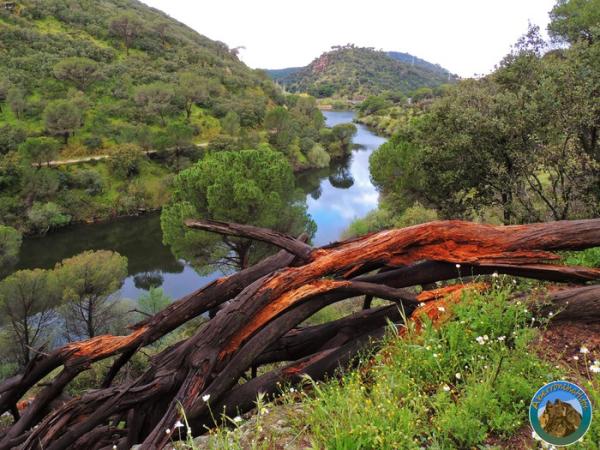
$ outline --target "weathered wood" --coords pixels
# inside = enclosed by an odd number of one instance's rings
[[[129,336],[105,336],[69,345],[35,361],[25,373],[0,384],[0,408],[10,408],[34,384],[56,367],[65,364],[65,370],[47,386],[0,443],[0,449],[7,449],[16,443],[25,449],[51,449],[84,448],[78,443],[91,441],[92,431],[126,416],[126,436],[117,436],[123,446],[142,441],[142,449],[162,448],[170,439],[163,431],[173,427],[183,407],[189,420],[196,424],[206,420],[207,408],[201,397],[207,395],[216,403],[231,395],[238,379],[253,365],[290,359],[302,362],[300,369],[311,366],[316,377],[325,373],[341,356],[333,356],[337,350],[358,345],[363,336],[377,331],[382,320],[397,317],[398,306],[363,311],[361,315],[310,329],[290,331],[316,311],[334,302],[357,295],[375,296],[395,301],[408,315],[422,299],[402,288],[496,272],[555,281],[583,282],[600,279],[600,271],[547,264],[559,258],[550,251],[583,248],[600,245],[600,219],[593,220],[499,227],[457,221],[435,222],[402,229],[385,231],[315,249],[287,236],[252,227],[218,223],[201,228],[269,242],[299,256],[284,252],[240,273],[217,281],[150,318],[137,324]],[[228,300],[217,315],[191,337],[168,348],[154,357],[148,369],[138,379],[109,387],[120,367],[142,346],[154,341],[188,320]],[[44,415],[40,406],[63,389],[72,377],[93,362],[120,353],[102,389],[91,391]],[[435,315],[438,308],[427,306],[416,310]],[[247,390],[262,382],[259,377],[244,384]],[[450,287],[442,291],[427,292],[430,298],[458,287]],[[595,298],[597,291],[586,291],[589,298]],[[598,308],[591,300],[587,307]],[[571,314],[581,314],[571,307]]]

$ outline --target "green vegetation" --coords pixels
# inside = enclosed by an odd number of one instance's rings
[[[127,259],[114,252],[106,251],[88,251],[64,260],[51,270],[20,270],[0,281],[0,339],[2,346],[0,353],[0,368],[25,366],[40,348],[54,348],[56,339],[78,340],[106,333],[120,334],[131,320],[127,313],[127,304],[112,295],[119,289],[127,275]],[[152,293],[153,301],[144,303],[144,308],[152,304],[165,305],[156,293]],[[14,247],[16,240],[13,229],[12,238]],[[64,326],[56,327],[57,320]]]
[[[12,268],[17,262],[22,240],[22,235],[16,229],[9,227],[0,225],[0,279],[8,274]]]
[[[372,48],[361,48],[350,44],[345,46],[334,46],[331,51],[324,53],[305,68],[295,68],[268,71],[269,75],[292,92],[306,92],[318,98],[330,97],[340,99],[360,100],[370,95],[377,95],[388,92],[396,96],[405,96],[422,87],[436,87],[455,78],[442,68],[417,58],[415,64],[406,60],[406,54],[378,51]]]
[[[285,156],[267,147],[254,150],[243,150],[236,152],[220,152],[212,153],[192,167],[181,172],[174,180],[173,202],[164,208],[161,217],[164,241],[171,246],[177,256],[184,257],[203,270],[209,270],[217,263],[233,268],[243,269],[263,258],[270,246],[246,239],[225,236],[191,229],[183,225],[186,219],[200,218],[227,221],[264,227],[296,235],[306,231],[313,234],[316,226],[306,214],[304,202],[298,201],[303,196],[296,192],[292,169]]]
[[[172,175],[202,159],[207,152],[253,148],[267,142],[286,155],[295,171],[327,165],[329,146],[319,137],[325,122],[313,98],[285,95],[262,71],[249,70],[224,43],[212,41],[154,9],[132,0],[83,1],[75,7],[67,0],[21,0],[15,8],[0,9],[0,38],[7,48],[0,55],[0,223],[27,233],[44,233],[53,228],[75,221],[104,219],[159,208],[168,200]],[[275,109],[285,111],[282,129],[272,130],[266,120]],[[99,163],[56,164],[56,161],[83,158],[99,154],[104,158]]]
[[[594,98],[600,87],[600,46],[598,33],[596,8],[589,6],[598,2],[583,2],[578,15],[572,12],[582,1],[559,2],[553,11],[554,21],[548,26],[555,39],[570,42],[567,47],[551,50],[533,26],[491,75],[477,80],[465,80],[413,105],[388,107],[379,100],[367,99],[363,109],[371,121],[394,132],[393,138],[371,155],[370,166],[373,182],[383,194],[383,206],[393,215],[400,214],[415,201],[436,210],[441,218],[460,218],[507,224],[592,217],[598,216],[600,147],[598,136],[600,111]]]

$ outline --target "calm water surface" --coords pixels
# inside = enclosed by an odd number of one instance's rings
[[[149,286],[159,284],[170,297],[177,298],[189,293],[221,275],[219,271],[203,277],[184,261],[175,259],[168,247],[163,245],[159,214],[150,214],[142,217],[127,218],[105,223],[69,227],[44,237],[24,240],[18,268],[52,268],[57,262],[86,250],[106,249],[115,251],[128,258],[129,275],[119,293],[122,297],[135,299],[148,290]],[[308,211],[319,227],[313,243],[320,246],[337,240],[353,219],[362,217],[377,206],[378,194],[370,180],[368,158],[374,150],[387,140],[376,135],[367,128],[358,124],[358,132],[354,139],[355,148],[349,158],[326,169],[303,173],[297,176],[297,183],[307,194]],[[328,126],[351,122],[354,116],[352,112],[329,112],[324,112]]]

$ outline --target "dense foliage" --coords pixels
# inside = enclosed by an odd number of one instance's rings
[[[187,219],[209,219],[227,221],[264,227],[296,235],[306,231],[313,234],[315,230],[314,222],[307,216],[302,194],[296,192],[292,168],[283,155],[266,147],[255,150],[227,151],[212,153],[195,165],[183,171],[175,178],[173,202],[164,208],[161,217],[164,240],[178,256],[183,257],[205,270],[210,270],[212,265],[219,264],[238,269],[245,268],[263,257],[268,249],[266,245],[246,239],[230,237],[186,228],[183,222]]]
[[[69,0],[21,0],[12,8],[0,8],[0,177],[0,223],[28,232],[41,233],[70,222],[106,218],[160,208],[168,199],[171,175],[193,164],[207,151],[238,150],[268,142],[287,156],[295,170],[327,166],[329,159],[327,144],[321,142],[320,134],[324,121],[313,100],[305,97],[285,96],[263,72],[248,69],[225,44],[208,39],[162,13],[134,0],[73,1]],[[285,129],[264,131],[273,110],[285,110]],[[104,159],[96,163],[82,161],[66,166],[63,161],[86,157],[100,154]]]
[[[406,95],[422,87],[435,87],[456,78],[440,67],[417,58],[410,61],[405,60],[412,55],[393,52],[388,53],[370,48],[363,48],[352,45],[332,47],[332,50],[323,54],[306,67],[299,69],[283,69],[269,72],[272,77],[292,92],[306,92],[316,97],[333,97],[351,99],[363,99],[367,96],[380,94],[387,91],[399,95]]]
[[[556,48],[543,41],[535,27],[531,28],[492,74],[480,79],[464,80],[416,106],[386,108],[373,112],[371,117],[395,115],[393,126],[395,133],[391,140],[372,155],[370,163],[373,182],[383,192],[386,206],[399,213],[417,200],[439,212],[442,217],[455,217],[514,223],[594,217],[600,213],[600,141],[600,108],[597,100],[600,89],[600,31],[597,13],[600,3],[591,0],[587,2],[559,2],[553,11],[549,28],[555,39],[569,44]],[[365,106],[365,111],[378,103],[371,99]]]

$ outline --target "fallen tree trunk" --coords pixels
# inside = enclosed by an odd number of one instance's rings
[[[250,367],[275,361],[294,360],[289,367],[310,368],[315,377],[323,376],[342,356],[336,352],[358,347],[363,338],[382,329],[381,320],[397,317],[399,309],[408,315],[416,308],[417,298],[406,287],[496,272],[558,282],[584,282],[600,279],[600,271],[549,264],[559,258],[550,251],[580,249],[600,245],[600,219],[516,226],[498,227],[455,221],[435,222],[402,229],[385,231],[315,249],[296,239],[267,230],[241,225],[199,221],[188,222],[192,227],[262,240],[285,249],[278,254],[242,272],[216,281],[135,326],[130,336],[104,336],[68,345],[33,361],[23,374],[0,384],[0,407],[3,412],[13,407],[26,391],[57,367],[64,366],[63,371],[44,389],[0,442],[0,448],[55,449],[84,448],[82,442],[92,442],[97,429],[109,426],[112,420],[125,418],[126,436],[116,432],[114,442],[123,448],[142,441],[142,448],[162,448],[171,438],[164,430],[171,429],[184,411],[199,434],[209,412],[203,396],[218,404],[236,391],[240,393],[240,406],[247,404],[253,386],[266,386],[285,372],[268,374],[245,383],[244,394],[235,383]],[[141,347],[156,340],[183,323],[229,300],[228,304],[192,337],[168,348],[154,357],[145,373],[137,379],[110,387],[119,368]],[[117,354],[121,355],[109,373],[102,389],[91,391],[45,415],[42,407],[58,395],[75,376],[94,362]],[[291,331],[319,309],[343,299],[364,295],[392,300],[396,305],[382,309],[365,310],[363,316],[354,316],[314,328]],[[582,313],[571,306],[563,310],[576,316]],[[597,298],[598,290],[576,295]],[[587,307],[597,308],[597,303],[588,302]]]

